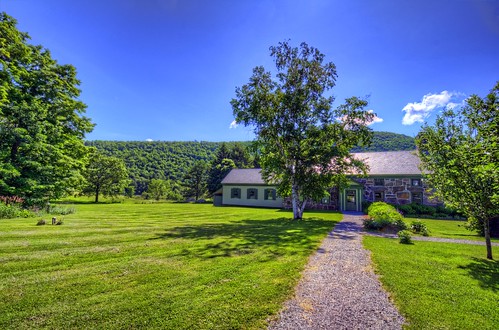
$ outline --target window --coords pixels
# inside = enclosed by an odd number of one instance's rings
[[[276,190],[274,189],[265,189],[264,192],[264,199],[267,200],[276,200]]]
[[[380,201],[384,201],[384,193],[382,192],[374,192],[374,200],[375,202]]]
[[[247,199],[258,199],[258,190],[254,188],[251,188],[247,189]]]
[[[412,186],[421,186],[421,179],[412,179],[411,182]]]
[[[413,192],[412,195],[412,202],[416,204],[422,204],[423,202],[423,194],[420,192]]]
[[[382,178],[375,178],[374,181],[374,185],[377,186],[384,186],[384,179]]]
[[[231,198],[235,198],[240,199],[241,197],[241,189],[239,188],[232,188],[231,191]]]

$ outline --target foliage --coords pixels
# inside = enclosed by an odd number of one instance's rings
[[[370,152],[393,151],[405,150],[407,151],[416,150],[415,140],[411,137],[406,135],[389,132],[376,131],[373,135],[371,144],[369,145],[357,146],[352,148],[351,152]]]
[[[397,235],[399,238],[399,242],[402,244],[412,244],[412,239],[411,232],[407,230],[402,230],[398,232]]]
[[[212,194],[221,188],[221,182],[226,175],[234,168],[251,168],[256,166],[255,159],[256,155],[251,158],[249,150],[253,150],[247,145],[240,143],[235,143],[232,147],[226,143],[222,142],[217,150],[214,158],[209,167],[207,182],[207,187],[210,194]]]
[[[416,140],[421,160],[422,167],[425,172],[430,186],[436,189],[436,194],[448,205],[455,208],[468,217],[474,229],[483,229],[487,248],[487,257],[492,260],[492,251],[490,242],[489,219],[499,214],[499,81],[485,98],[474,95],[468,98],[464,107],[445,111],[437,119],[434,126],[424,125]]]
[[[46,225],[46,221],[42,219],[40,219],[37,223],[36,225],[38,226],[45,225]]]
[[[94,194],[96,204],[99,200],[99,195],[101,194],[111,196],[115,196],[123,193],[125,188],[129,183],[127,170],[123,161],[120,159],[113,157],[108,157],[97,151],[93,151],[91,155],[89,163],[84,172],[84,176],[86,180],[85,192]]]
[[[400,244],[395,240],[383,238],[364,236],[363,241],[364,246],[371,251],[371,257],[377,274],[398,308],[408,322],[404,327],[408,330],[431,329],[499,329],[499,321],[499,262],[483,258],[483,246],[476,245],[443,243],[419,241],[414,245],[408,245]],[[429,220],[433,223],[455,223],[460,221]],[[499,247],[494,246],[495,252],[499,252]]]
[[[147,186],[151,179],[157,179],[168,180],[173,184],[183,185],[187,170],[193,166],[195,162],[199,161],[212,162],[218,149],[224,144],[228,154],[225,158],[229,158],[234,157],[237,161],[246,166],[251,167],[251,163],[246,163],[242,160],[245,156],[236,156],[241,153],[246,155],[246,152],[242,152],[238,149],[243,148],[247,149],[249,142],[243,142],[237,143],[231,142],[224,143],[214,142],[207,142],[203,141],[199,142],[173,142],[157,141],[153,142],[123,141],[87,141],[85,145],[94,147],[102,153],[108,156],[119,158],[123,160],[129,172],[129,177],[132,181],[133,193],[136,195],[140,195],[147,190]],[[230,149],[238,150],[231,154]],[[210,163],[210,168],[214,167]]]
[[[409,203],[411,204],[399,205],[394,205],[404,216],[409,217],[449,218],[461,218],[460,214],[454,209],[449,207],[443,206],[436,206],[424,205],[416,203]]]
[[[187,188],[183,196],[190,197],[194,197],[197,202],[204,194],[207,190],[207,183],[208,165],[203,161],[197,161],[188,171],[184,179]]]
[[[426,225],[426,224],[419,220],[414,220],[413,222],[412,220],[410,227],[412,232],[418,234],[420,234],[424,236],[429,236],[429,231]]]
[[[23,208],[24,199],[18,196],[0,196],[0,219],[11,218],[16,218],[21,217],[26,218],[35,216],[35,214],[27,209]]]
[[[304,266],[331,229],[342,218],[339,213],[310,212],[304,221],[291,221],[292,213],[279,210],[231,207],[219,208],[204,204],[164,203],[140,204],[140,200],[129,200],[119,204],[83,203],[89,198],[81,198],[76,214],[65,216],[63,226],[35,226],[32,220],[2,220],[0,260],[5,260],[0,268],[0,311],[0,329],[44,329],[48,328],[69,329],[120,329],[124,328],[173,329],[264,329],[268,318],[277,314],[294,290]]]
[[[318,200],[325,196],[327,188],[334,186],[343,187],[347,182],[345,173],[349,171],[365,173],[365,165],[360,161],[353,158],[349,152],[354,146],[368,144],[372,134],[367,125],[373,118],[374,113],[362,110],[368,103],[355,97],[347,99],[344,104],[333,110],[332,105],[334,98],[325,96],[335,85],[337,75],[334,63],[330,62],[324,63],[325,57],[319,50],[304,43],[297,47],[291,47],[288,42],[282,42],[270,48],[270,53],[274,60],[277,70],[276,80],[261,66],[254,68],[249,83],[236,89],[236,98],[231,101],[234,115],[237,122],[254,128],[256,137],[255,146],[258,151],[263,176],[266,181],[277,185],[279,196],[291,196],[295,218],[300,220],[308,199]]]
[[[70,65],[60,65],[51,56],[50,52],[42,47],[29,44],[29,35],[16,29],[17,21],[4,13],[0,13],[0,195],[11,196],[23,196],[26,205],[42,205],[50,198],[62,196],[69,189],[78,185],[81,181],[80,171],[84,166],[87,153],[83,140],[85,134],[91,131],[94,125],[84,115],[86,105],[79,100],[79,81],[76,77],[76,69]]]
[[[56,205],[50,204],[48,208],[48,209],[47,213],[51,214],[62,215],[74,214],[76,211],[75,207],[71,206]]]
[[[157,179],[153,179],[149,182],[147,190],[148,196],[154,198],[155,200],[159,200],[166,197],[167,191],[169,187],[168,188],[167,183],[165,180]]]
[[[407,228],[407,226],[403,220],[403,216],[391,205],[383,202],[374,202],[369,206],[367,210],[369,218],[364,221],[364,227],[369,230],[382,230],[387,228],[390,229],[403,230]]]

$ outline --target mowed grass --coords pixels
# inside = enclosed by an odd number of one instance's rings
[[[480,236],[476,231],[471,231],[465,228],[466,221],[456,220],[446,220],[424,219],[407,218],[403,220],[410,226],[410,223],[415,220],[420,220],[425,223],[430,231],[430,236],[435,237],[449,238],[456,239],[469,240],[480,241],[484,242],[485,241],[484,237]],[[499,242],[499,238],[492,238],[491,241],[494,242]]]
[[[384,286],[390,293],[399,309],[409,322],[408,329],[499,329],[499,261],[490,261],[485,258],[485,247],[472,245],[415,241],[414,245],[404,245],[393,239],[364,236],[364,246],[373,252],[371,258]],[[499,257],[499,247],[493,247],[494,256]]]
[[[304,221],[292,221],[290,212],[268,209],[215,207],[204,204],[77,204],[77,213],[63,217],[64,224],[60,226],[36,226],[37,219],[0,219],[0,329],[50,328],[57,329],[129,328],[198,329],[250,329],[265,328],[266,320],[281,309],[283,302],[291,295],[309,256],[341,217],[338,213],[306,212]]]

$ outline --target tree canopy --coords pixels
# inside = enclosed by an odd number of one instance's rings
[[[346,173],[350,171],[365,172],[365,165],[351,156],[350,151],[354,146],[369,144],[373,132],[366,126],[373,120],[374,113],[363,110],[368,103],[354,96],[335,109],[331,108],[335,97],[325,94],[335,86],[337,75],[334,63],[325,61],[325,55],[315,48],[303,43],[298,47],[293,47],[287,42],[282,42],[275,46],[270,47],[270,54],[273,58],[277,69],[276,79],[261,66],[254,68],[248,84],[236,88],[236,98],[232,99],[231,104],[236,121],[253,127],[256,137],[255,144],[258,152],[264,180],[277,185],[280,196],[291,196],[295,220],[301,218],[308,199],[320,199],[327,194],[326,189],[335,186],[343,187],[346,183]]]
[[[100,194],[111,196],[123,194],[125,187],[129,184],[128,173],[123,160],[113,157],[106,156],[96,151],[94,151],[91,155],[89,164],[85,170],[84,174],[86,181],[85,192],[94,194],[96,204],[99,200]]]
[[[60,65],[51,56],[50,52],[43,47],[29,44],[29,34],[17,31],[15,19],[4,13],[0,14],[0,195],[10,196],[15,195],[22,196],[30,203],[41,203],[52,197],[57,197],[64,193],[67,189],[80,183],[81,179],[80,171],[84,165],[87,152],[83,142],[84,135],[93,129],[93,123],[83,115],[87,106],[78,99],[80,92],[78,87],[80,83],[76,76],[76,69],[70,65]]]
[[[485,237],[487,249],[487,258],[492,259],[492,252],[489,229],[489,219],[499,214],[499,81],[485,98],[474,95],[467,99],[466,106],[452,110],[448,110],[438,117],[433,126],[427,125],[423,126],[416,140],[422,164],[422,168],[426,171],[428,183],[436,189],[436,193],[446,204],[455,208],[467,216],[472,227],[481,231]]]

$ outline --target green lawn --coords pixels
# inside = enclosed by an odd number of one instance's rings
[[[327,233],[342,216],[336,213],[306,212],[304,221],[291,221],[292,213],[283,211],[245,208],[218,208],[204,204],[77,204],[77,214],[63,216],[64,225],[58,226],[35,226],[39,218],[0,220],[0,329],[52,328],[102,328],[233,329],[238,328],[253,329],[265,327],[267,318],[275,314],[290,295],[310,254],[315,250]]]
[[[409,322],[408,329],[499,329],[499,261],[492,261],[485,259],[485,250],[483,246],[477,246],[461,244],[426,242],[418,241],[413,245],[399,244],[398,240],[384,238],[365,236],[363,241],[366,248],[372,251],[372,259],[383,284],[391,294],[400,310]],[[492,247],[495,257],[499,258],[499,247]]]
[[[475,231],[467,230],[464,226],[467,221],[451,220],[420,219],[411,218],[407,218],[403,220],[410,226],[410,223],[415,220],[420,220],[425,223],[430,231],[430,236],[457,239],[473,240],[480,241],[484,242],[484,237],[479,236]],[[493,237],[492,242],[499,242],[499,239]]]

